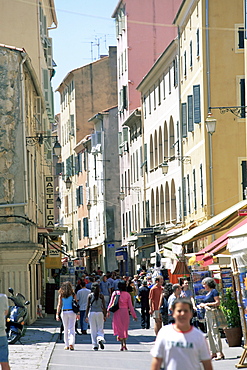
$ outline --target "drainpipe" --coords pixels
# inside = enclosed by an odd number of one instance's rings
[[[207,85],[207,106],[208,110],[207,114],[209,111],[209,107],[211,107],[211,99],[210,72],[210,58],[209,37],[209,0],[206,0],[205,5],[205,16],[206,36],[206,63]],[[212,134],[208,133],[209,143],[209,166],[210,188],[210,211],[211,215],[209,216],[213,217],[214,215],[214,198],[213,177],[213,168],[212,147]]]
[[[22,124],[23,144],[24,174],[24,201],[27,206],[28,192],[27,173],[27,155],[26,144],[25,125],[25,120],[26,122],[25,115],[25,90],[24,77],[23,66],[27,59],[27,55],[22,55],[22,61],[20,65],[21,88],[21,104]]]

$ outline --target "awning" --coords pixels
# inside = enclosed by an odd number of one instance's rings
[[[247,207],[247,199],[240,202],[229,208],[217,215],[206,221],[200,225],[191,230],[185,234],[177,238],[172,241],[174,247],[178,246],[182,247],[184,245],[199,239],[215,233],[221,231],[227,230],[231,228],[239,221],[240,221],[242,216],[238,216],[238,210]]]
[[[206,266],[213,263],[214,262],[213,257],[214,256],[222,252],[226,247],[228,243],[228,235],[240,228],[244,225],[247,224],[247,218],[244,218],[242,221],[229,230],[223,235],[215,240],[206,247],[204,248],[200,251],[195,254],[196,258],[196,261],[204,261],[203,266]]]

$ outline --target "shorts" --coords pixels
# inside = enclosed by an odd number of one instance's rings
[[[156,310],[152,313],[152,317],[155,319],[160,319],[160,310]]]
[[[8,345],[7,338],[6,336],[2,336],[1,338],[0,336],[0,363],[3,362],[8,362]]]

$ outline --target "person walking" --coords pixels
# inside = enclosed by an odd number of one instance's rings
[[[180,284],[173,284],[172,289],[173,293],[169,296],[168,301],[168,323],[173,323],[174,321],[172,309],[172,305],[174,301],[180,297],[181,292],[181,288]]]
[[[212,359],[215,358],[215,360],[223,360],[225,357],[222,351],[222,344],[219,329],[216,320],[215,315],[212,309],[219,307],[220,303],[219,293],[216,289],[216,284],[213,278],[207,277],[202,280],[202,284],[205,289],[207,293],[202,303],[198,306],[205,309],[205,315],[207,327],[207,332],[209,343],[210,348],[212,353],[211,356]]]
[[[107,309],[107,318],[111,315],[109,309],[111,306],[113,301],[116,294],[120,294],[119,301],[119,309],[113,313],[112,327],[115,336],[117,336],[117,341],[120,341],[121,344],[120,351],[127,351],[126,343],[128,336],[128,331],[130,319],[129,310],[135,322],[137,321],[137,317],[133,306],[131,300],[131,296],[126,290],[126,281],[122,280],[118,282],[118,290],[113,292],[110,301],[109,305]]]
[[[190,324],[190,322],[193,316],[193,306],[191,300],[187,298],[179,298],[173,301],[172,306],[173,317],[175,321],[174,324],[163,326],[159,332],[156,339],[155,344],[151,351],[153,357],[151,366],[151,370],[160,370],[162,362],[164,363],[164,368],[167,370],[177,370],[186,369],[201,370],[201,363],[202,363],[204,370],[213,370],[209,351],[206,340],[202,332]]]
[[[140,300],[141,304],[141,327],[144,329],[149,329],[150,327],[150,314],[149,309],[150,311],[149,302],[149,289],[147,286],[147,282],[148,281],[144,280],[141,287],[139,289],[139,294],[138,296]]]
[[[2,370],[10,370],[9,362],[8,358],[9,354],[8,349],[8,343],[5,329],[6,329],[6,317],[8,313],[8,299],[6,295],[4,294],[0,294],[0,363]]]
[[[163,291],[163,285],[162,287],[163,281],[163,276],[159,276],[155,278],[155,284],[150,290],[149,295],[149,299],[150,313],[153,317],[155,321],[154,328],[155,334],[157,335],[159,330],[162,326],[162,321],[159,309],[160,299],[161,296]]]
[[[64,350],[74,350],[75,338],[75,329],[76,315],[72,309],[72,301],[73,299],[77,300],[76,296],[73,289],[72,285],[69,281],[65,281],[61,286],[58,292],[59,294],[58,298],[58,302],[56,316],[56,320],[59,321],[60,319],[59,315],[60,315],[63,323],[64,329],[64,337],[65,345]]]
[[[106,319],[106,309],[104,295],[100,293],[99,283],[95,282],[92,285],[92,293],[88,294],[87,306],[85,316],[85,321],[90,324],[91,334],[91,338],[94,351],[98,351],[99,345],[101,349],[104,349],[104,345],[105,341],[104,336],[104,322]]]
[[[80,317],[81,333],[85,335],[87,334],[88,325],[89,324],[85,322],[85,316],[87,304],[88,295],[91,293],[91,290],[87,289],[86,286],[85,281],[82,281],[81,284],[81,288],[77,293],[77,298],[80,308]]]
[[[100,291],[104,296],[105,301],[105,305],[107,306],[109,302],[111,293],[111,286],[110,281],[109,283],[106,275],[103,275],[102,279],[100,283]]]

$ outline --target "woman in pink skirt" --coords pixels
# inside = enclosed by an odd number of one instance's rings
[[[126,290],[126,282],[122,280],[118,284],[118,291],[113,292],[107,311],[107,316],[110,317],[109,307],[111,307],[113,299],[116,294],[120,294],[119,301],[119,309],[113,313],[113,317],[112,326],[114,334],[117,336],[117,340],[121,342],[121,346],[120,351],[128,350],[126,346],[126,341],[128,337],[128,331],[130,319],[129,310],[135,321],[137,320],[137,317],[131,301],[131,296]]]

